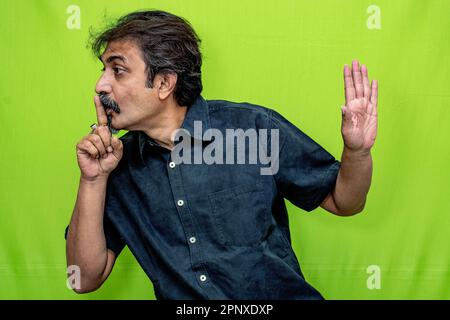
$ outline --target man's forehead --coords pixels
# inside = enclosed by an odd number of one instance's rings
[[[127,40],[122,40],[120,41],[115,41],[108,43],[108,44],[104,52],[100,57],[100,60],[105,63],[110,62],[106,60],[108,60],[112,57],[116,57],[125,62],[130,61],[128,60],[133,60],[134,56],[139,55],[139,49],[133,41]]]

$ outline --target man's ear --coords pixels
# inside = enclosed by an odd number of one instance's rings
[[[171,93],[174,92],[177,81],[177,74],[173,72],[167,72],[165,73],[160,73],[156,75],[154,81],[154,85],[160,99],[163,100],[170,96]]]

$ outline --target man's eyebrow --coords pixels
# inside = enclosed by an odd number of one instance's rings
[[[113,55],[109,56],[106,60],[106,63],[110,63],[115,60],[120,60],[125,63],[127,59],[123,56],[119,55]],[[99,58],[102,63],[103,63],[103,60],[101,56]]]

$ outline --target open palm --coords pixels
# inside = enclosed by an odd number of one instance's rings
[[[352,64],[352,71],[346,64],[344,67],[345,98],[346,102],[342,109],[343,118],[341,130],[343,137],[345,146],[352,151],[369,151],[374,144],[377,133],[377,108],[378,86],[377,80],[373,80],[369,86],[368,71],[365,65],[359,66],[359,63],[356,59]]]

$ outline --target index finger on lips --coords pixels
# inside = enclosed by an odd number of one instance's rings
[[[94,97],[94,101],[96,109],[97,118],[98,124],[99,126],[106,125],[107,125],[107,116],[104,108],[100,101],[100,99],[98,95],[95,95]]]

